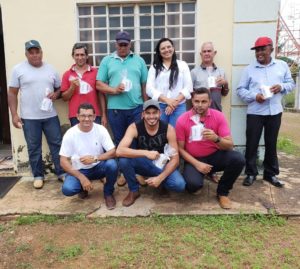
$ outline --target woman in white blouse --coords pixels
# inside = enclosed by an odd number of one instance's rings
[[[189,68],[186,62],[177,59],[172,40],[168,38],[163,38],[158,41],[155,49],[155,53],[153,65],[149,69],[147,81],[146,92],[149,97],[160,102],[161,112],[161,119],[169,123],[175,127],[177,119],[180,115],[186,111],[186,100],[191,98],[190,92],[191,94],[193,87]]]

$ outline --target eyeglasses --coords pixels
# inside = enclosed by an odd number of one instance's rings
[[[93,119],[94,117],[94,115],[92,114],[87,115],[83,114],[81,114],[78,116],[82,119],[88,118],[89,119]]]

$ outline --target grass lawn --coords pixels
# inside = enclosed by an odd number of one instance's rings
[[[182,217],[174,216],[170,217],[156,216],[145,218],[110,218],[88,219],[81,215],[62,218],[53,216],[33,215],[35,216],[20,217],[15,220],[0,222],[0,268],[143,268],[300,268],[300,219],[288,220],[282,217],[257,215],[251,216],[242,215],[234,216],[198,216]]]

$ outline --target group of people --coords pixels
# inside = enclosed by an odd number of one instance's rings
[[[201,47],[201,65],[190,71],[186,62],[177,59],[173,42],[168,38],[161,38],[156,45],[154,59],[149,71],[143,59],[131,51],[131,38],[128,32],[122,31],[116,34],[116,52],[103,58],[98,70],[88,64],[88,50],[85,44],[77,43],[73,46],[72,55],[75,62],[63,75],[61,85],[59,76],[53,67],[42,61],[43,52],[39,42],[33,39],[25,43],[25,54],[28,59],[14,67],[9,85],[8,100],[14,127],[23,129],[34,179],[33,184],[36,189],[42,188],[44,183],[44,172],[41,147],[43,131],[47,140],[58,180],[63,181],[62,190],[63,194],[69,196],[77,194],[83,199],[93,187],[91,180],[105,178],[104,197],[107,208],[112,209],[116,207],[116,201],[113,194],[117,178],[124,178],[128,186],[129,192],[122,202],[123,206],[131,206],[140,195],[138,175],[145,178],[144,184],[154,187],[179,192],[187,191],[193,193],[202,188],[205,176],[217,183],[217,196],[220,206],[225,209],[231,209],[231,202],[228,195],[235,181],[241,173],[246,163],[244,186],[252,185],[258,173],[256,163],[258,144],[263,128],[265,139],[264,179],[277,187],[282,187],[283,183],[276,177],[279,173],[276,145],[282,111],[281,100],[283,95],[293,90],[294,82],[286,63],[272,58],[273,44],[269,37],[261,37],[257,39],[254,46],[256,61],[244,70],[237,92],[241,99],[248,104],[245,159],[241,153],[234,151],[230,130],[221,106],[221,96],[225,96],[229,93],[228,83],[223,69],[216,66],[214,62],[215,50],[212,42],[205,42]],[[61,97],[69,103],[69,118],[71,126],[62,139],[59,120],[52,102]],[[183,173],[178,170],[180,157],[184,160]],[[106,127],[109,123],[113,135],[114,143]],[[20,117],[18,111],[18,94],[20,90]],[[215,174],[220,171],[224,171],[220,179]],[[191,98],[191,104],[186,103]]]

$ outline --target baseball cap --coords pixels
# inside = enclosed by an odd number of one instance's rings
[[[131,40],[130,34],[128,32],[124,31],[121,31],[116,34],[116,38],[115,38],[118,44],[119,43],[124,43],[129,44]]]
[[[40,43],[36,40],[30,40],[26,42],[25,45],[25,49],[28,50],[32,48],[41,48]]]
[[[251,50],[253,50],[257,48],[258,47],[263,47],[268,45],[272,45],[273,43],[271,38],[267,37],[259,37],[255,42],[254,47],[251,48]]]
[[[160,107],[158,101],[152,99],[148,99],[150,100],[145,101],[143,105],[143,111],[147,110],[149,107],[154,107],[158,109],[159,111],[160,109]]]

